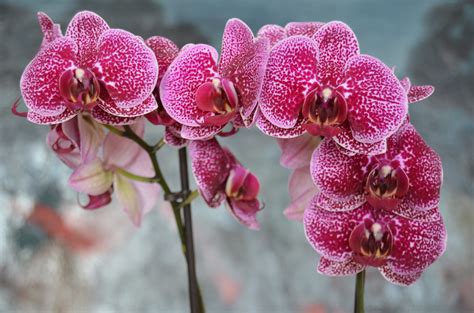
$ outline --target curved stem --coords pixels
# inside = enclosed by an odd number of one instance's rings
[[[114,170],[115,172],[132,180],[141,182],[152,183],[159,183],[161,179],[162,178],[152,177],[146,177],[134,174],[123,169],[118,167],[115,167]]]
[[[354,313],[363,313],[365,312],[364,305],[364,297],[365,277],[365,270],[364,270],[356,274],[358,275],[356,277],[355,296],[354,309]]]

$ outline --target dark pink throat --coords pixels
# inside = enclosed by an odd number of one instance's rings
[[[100,93],[100,84],[93,72],[88,69],[80,68],[76,68],[65,71],[60,77],[59,84],[60,93],[65,100],[68,107],[74,111],[90,111],[97,103]]]

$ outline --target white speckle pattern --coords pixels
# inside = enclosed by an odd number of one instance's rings
[[[281,128],[272,124],[260,111],[257,111],[256,126],[266,135],[278,138],[294,138],[299,136],[305,133],[306,131],[302,126],[304,122],[303,118],[299,118],[299,119],[294,127],[289,129]]]
[[[333,261],[328,259],[324,257],[321,257],[318,266],[317,271],[321,274],[328,276],[347,276],[354,275],[360,272],[366,268],[366,266],[356,262],[352,259],[347,260],[342,262]]]

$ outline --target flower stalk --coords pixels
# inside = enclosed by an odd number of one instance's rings
[[[365,278],[365,270],[364,270],[356,274],[358,275],[356,277],[355,296],[354,309],[354,313],[365,313],[364,304],[364,298]]]

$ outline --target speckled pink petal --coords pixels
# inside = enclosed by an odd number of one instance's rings
[[[266,118],[261,112],[257,112],[256,122],[256,126],[266,135],[278,138],[294,138],[299,136],[305,133],[307,131],[301,126],[305,123],[303,118],[299,118],[299,119],[294,127],[289,129],[281,128],[274,125],[269,121]]]
[[[29,111],[27,114],[27,118],[30,122],[41,125],[46,125],[57,124],[65,122],[71,119],[78,114],[68,109],[67,109],[58,115],[52,116],[44,116],[34,112],[35,111]]]
[[[34,111],[42,116],[57,116],[67,110],[59,90],[59,79],[62,73],[73,66],[77,47],[71,39],[64,37],[59,38],[43,47],[25,69],[22,75],[20,83],[21,91],[23,98],[28,109]]]
[[[338,21],[334,21],[326,24],[317,31],[314,36],[319,51],[318,56],[318,63],[317,74],[318,82],[323,86],[337,87],[343,80],[344,76],[344,69],[348,60],[352,57],[359,54],[359,47],[357,39],[350,27],[343,23]]]
[[[408,274],[417,273],[423,270],[431,264],[445,251],[447,236],[445,227],[441,216],[437,208],[428,211],[423,218],[411,220],[402,217],[394,218],[389,222],[389,226],[394,234],[394,241],[392,250],[390,254],[388,264],[393,271],[399,274]]]
[[[226,153],[215,139],[212,139],[207,141],[191,141],[189,144],[189,150],[191,161],[193,174],[197,185],[203,198],[210,207],[217,207],[225,200],[224,185],[229,173],[230,168],[229,159]]]
[[[66,31],[66,36],[74,40],[78,46],[77,57],[78,66],[89,68],[93,65],[96,60],[98,51],[98,42],[101,35],[110,28],[105,21],[98,15],[89,11],[80,11],[72,19],[69,24]]]
[[[95,120],[100,123],[108,125],[127,125],[132,124],[143,118],[141,116],[135,117],[122,117],[114,115],[111,114],[103,110],[98,106],[97,106],[95,107],[94,107],[91,113]]]
[[[346,150],[348,155],[361,154],[372,155],[376,155],[381,154],[386,152],[387,148],[387,144],[386,140],[382,140],[374,143],[365,143],[355,140],[351,131],[348,125],[343,125],[344,130],[337,135],[332,138],[339,146]]]
[[[391,270],[389,266],[387,265],[386,265],[379,268],[380,272],[385,279],[392,283],[396,285],[403,286],[408,286],[412,284],[421,277],[422,272],[413,273],[411,274],[398,274]]]
[[[227,21],[224,31],[222,41],[221,54],[218,68],[220,73],[223,77],[228,78],[240,67],[248,56],[249,53],[253,53],[254,49],[254,39],[252,31],[244,22],[236,18],[232,18]]]
[[[190,140],[207,140],[214,137],[217,134],[223,129],[223,126],[206,126],[194,127],[183,125],[182,124],[181,133],[182,138]]]
[[[408,193],[404,195],[403,200],[405,206],[415,209],[422,210],[430,209],[438,206],[443,177],[443,173],[441,160],[438,154],[430,147],[426,143],[411,124],[404,125],[403,127],[388,140],[388,150],[387,154],[392,154],[391,157],[403,160],[402,167],[409,179],[409,186]]]
[[[176,124],[169,126],[168,125],[165,129],[164,138],[165,143],[176,148],[179,148],[185,146],[188,142],[189,141],[181,137],[181,125],[177,123]]]
[[[257,33],[257,37],[262,38],[260,37],[267,38],[269,41],[270,46],[274,46],[277,43],[285,38],[286,38],[286,32],[284,28],[278,25],[273,24],[269,24],[261,27]]]
[[[408,77],[404,77],[404,78],[400,80],[400,84],[401,84],[405,91],[406,92],[408,93],[410,89],[411,85],[411,82],[409,78]]]
[[[323,193],[319,192],[314,198],[315,205],[329,211],[335,211],[333,212],[344,211],[348,211],[353,210],[359,207],[366,202],[365,194],[359,193],[355,194],[347,199],[341,200],[334,199],[327,196]]]
[[[311,171],[313,179],[316,185],[325,195],[336,200],[350,200],[354,195],[363,193],[364,179],[364,168],[368,163],[368,157],[364,155],[360,155],[348,156],[340,152],[333,140],[325,138],[314,152],[311,161]]]
[[[379,60],[367,55],[362,55],[351,58],[347,63],[345,69],[346,71],[346,98],[349,108],[348,118],[353,136],[356,140],[365,143],[375,143],[383,140],[394,133],[402,124],[406,117],[407,113],[407,98],[406,93],[399,81],[390,69]]]
[[[305,209],[308,207],[311,201],[318,191],[317,187],[313,184],[309,166],[308,166],[295,169],[290,176],[288,186],[289,193],[291,202],[287,208],[283,212],[285,216],[289,219],[293,220],[302,221],[303,219]]]
[[[309,134],[305,134],[296,138],[286,139],[277,139],[277,142],[280,148],[282,153],[280,159],[280,165],[287,168],[294,169],[307,166],[310,164],[312,155],[314,151],[321,141],[320,137],[313,136]]]
[[[158,85],[161,80],[169,66],[172,62],[177,56],[179,52],[179,49],[173,41],[164,37],[158,36],[154,36],[147,39],[146,42],[147,46],[153,51],[157,60],[159,68]]]
[[[176,59],[172,62],[164,76],[160,85],[160,95],[163,106],[168,114],[174,119],[183,125],[192,126],[199,126],[197,120],[206,114],[198,108],[195,99],[197,89],[204,83],[209,81],[214,77],[218,77],[216,65],[218,54],[216,50],[210,46],[202,44],[191,45],[185,49],[183,49]]]
[[[260,97],[260,108],[265,117],[273,124],[282,128],[289,129],[295,126],[306,95],[311,87],[315,83],[317,60],[317,50],[316,43],[311,39],[300,36],[296,36],[285,39],[272,48],[267,65],[262,91]]]
[[[421,101],[426,99],[431,96],[434,92],[435,88],[433,86],[429,85],[425,85],[421,86],[411,86],[408,93],[408,103],[413,103]]]
[[[328,276],[347,276],[356,274],[360,272],[365,269],[365,265],[356,262],[352,259],[340,262],[330,260],[321,256],[317,270],[321,274]]]
[[[258,200],[242,201],[244,200],[238,201],[232,199],[228,202],[226,202],[226,206],[229,210],[232,216],[240,223],[253,230],[259,230],[260,225],[256,218],[256,214],[260,211],[260,205]]]
[[[142,116],[155,110],[159,107],[154,96],[150,94],[142,103],[133,107],[129,108],[123,108],[117,105],[109,96],[101,97],[101,101],[98,102],[98,106],[103,110],[112,115],[123,117],[135,117]]]
[[[38,12],[37,15],[40,26],[43,33],[43,40],[41,45],[41,49],[43,47],[50,42],[62,36],[61,28],[59,24],[55,24],[51,18],[49,16],[42,12]]]
[[[285,27],[285,29],[287,36],[295,36],[300,35],[308,37],[311,37],[325,24],[321,22],[289,22]]]
[[[321,256],[333,261],[341,262],[351,260],[353,253],[349,245],[349,238],[352,231],[369,211],[365,208],[361,207],[355,210],[343,212],[330,212],[316,207],[312,202],[309,208],[305,210],[304,221],[305,233],[308,241]]]
[[[129,108],[142,104],[149,97],[156,85],[158,74],[158,66],[156,58],[154,54],[145,44],[142,39],[126,31],[118,29],[111,29],[104,32],[99,38],[97,63],[94,66],[94,71],[100,81],[104,83],[107,90],[110,96],[115,102],[118,107]]]

